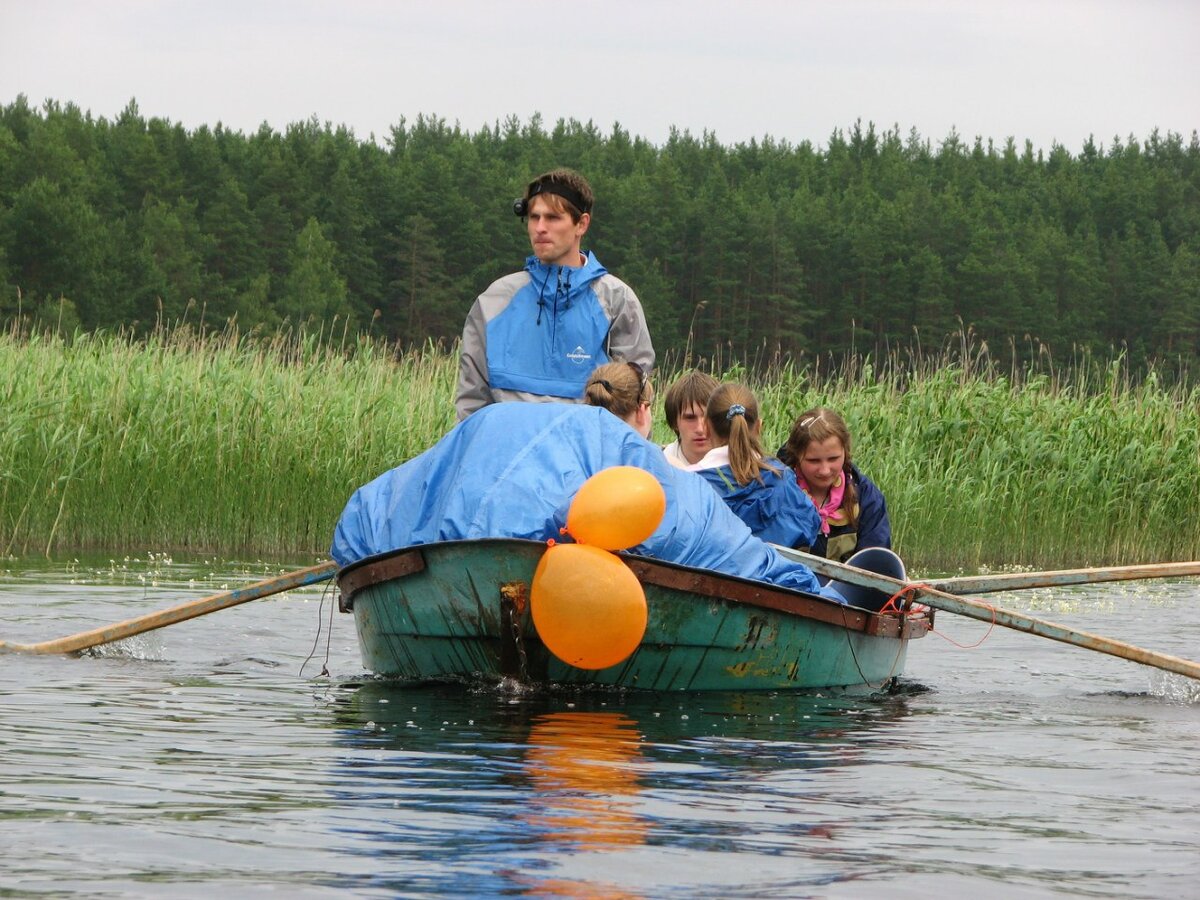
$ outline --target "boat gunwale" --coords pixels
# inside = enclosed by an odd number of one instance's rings
[[[867,635],[888,638],[909,639],[923,637],[932,628],[932,612],[912,615],[880,614],[841,604],[819,595],[728,574],[621,552],[617,554],[642,583],[724,601],[772,610],[801,618],[822,622]],[[520,538],[477,538],[436,542],[406,547],[367,557],[344,566],[337,574],[340,612],[352,612],[356,594],[368,587],[421,572],[426,568],[424,552],[432,548],[490,544],[515,544],[544,547],[546,542]]]

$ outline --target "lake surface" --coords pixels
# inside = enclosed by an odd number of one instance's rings
[[[1200,897],[1200,682],[1055,642],[939,613],[937,633],[913,644],[898,691],[872,699],[765,694],[508,693],[459,686],[405,687],[372,680],[361,666],[353,624],[320,585],[225,610],[76,657],[0,654],[0,895],[124,897],[549,896],[582,897]],[[0,640],[33,643],[94,628],[314,563],[310,559],[274,564],[154,558],[86,562],[0,561]],[[1200,581],[1186,580],[991,594],[993,602],[1161,652],[1200,658]]]

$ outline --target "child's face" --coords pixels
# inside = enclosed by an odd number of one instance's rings
[[[842,470],[845,459],[845,452],[841,440],[835,436],[819,442],[810,442],[799,460],[798,470],[811,489],[824,491],[833,486]]]
[[[676,422],[682,455],[691,464],[698,462],[712,447],[709,439],[705,410],[697,405],[693,404],[679,412]]]

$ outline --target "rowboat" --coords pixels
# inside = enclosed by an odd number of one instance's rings
[[[546,543],[522,539],[490,538],[424,544],[370,557],[343,567],[337,575],[341,612],[353,614],[364,665],[377,675],[412,683],[458,680],[525,685],[598,686],[659,691],[882,689],[903,672],[909,639],[922,637],[932,626],[933,611],[904,615],[871,613],[815,595],[732,576],[628,554],[618,554],[644,587],[649,612],[645,633],[635,652],[621,663],[599,670],[579,669],[557,659],[539,639],[530,614],[530,586]]]

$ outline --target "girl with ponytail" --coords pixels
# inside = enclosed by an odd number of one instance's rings
[[[593,370],[585,387],[582,399],[585,404],[606,409],[627,423],[645,438],[649,438],[652,426],[651,407],[654,397],[654,391],[648,377],[636,363],[614,361],[602,365]]]
[[[818,534],[820,521],[815,508],[799,488],[792,472],[777,459],[764,455],[761,443],[761,421],[756,396],[743,384],[730,383],[719,386],[711,395],[705,411],[711,449],[699,462],[687,467],[707,480],[735,514],[745,522],[754,534],[763,540],[789,547],[811,546]]]

